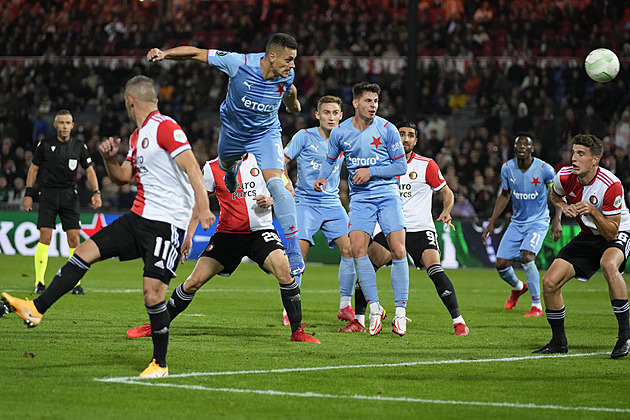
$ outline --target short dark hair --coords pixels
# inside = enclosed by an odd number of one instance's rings
[[[54,119],[56,121],[58,117],[64,115],[69,115],[72,119],[72,115],[70,111],[66,109],[61,109],[56,112]]]
[[[514,142],[516,142],[519,137],[526,137],[530,139],[532,143],[532,146],[535,141],[535,137],[532,133],[528,132],[519,132],[514,135]]]
[[[576,134],[572,139],[572,145],[581,145],[586,147],[590,150],[591,154],[597,156],[601,157],[603,149],[603,142],[599,138],[592,134]]]
[[[380,96],[381,89],[379,85],[377,84],[367,82],[363,81],[365,82],[360,82],[355,84],[352,89],[353,95],[353,99],[358,99],[362,97],[365,92],[373,92]]]
[[[337,104],[341,109],[342,105],[342,101],[339,97],[331,95],[326,95],[321,97],[318,101],[317,105],[317,109],[318,113],[320,109],[322,105],[328,103],[333,103]]]
[[[419,131],[416,124],[413,122],[408,120],[404,120],[399,122],[396,124],[397,129],[404,128],[412,128],[414,129],[415,137],[418,138],[419,136]]]
[[[288,34],[284,33],[277,33],[272,35],[267,43],[266,48],[266,55],[277,46],[294,50],[298,50],[298,43],[296,39],[292,36]]]

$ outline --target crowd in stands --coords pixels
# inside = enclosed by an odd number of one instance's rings
[[[317,99],[324,94],[335,94],[343,98],[345,117],[352,115],[351,85],[365,79],[382,85],[379,114],[393,122],[408,119],[417,122],[421,135],[417,152],[435,159],[457,197],[453,216],[489,219],[500,183],[500,164],[512,157],[513,135],[522,131],[531,132],[536,138],[536,155],[558,168],[570,162],[569,141],[576,132],[591,132],[604,140],[605,154],[601,164],[615,172],[623,180],[627,194],[630,187],[630,1],[549,0],[479,1],[450,0],[418,0],[418,53],[423,61],[417,76],[416,114],[410,116],[405,107],[405,72],[373,74],[358,65],[340,66],[331,62],[316,70],[312,57],[405,57],[408,34],[406,0],[311,0],[173,1],[173,10],[160,9],[161,2],[61,0],[0,0],[0,133],[1,145],[0,202],[20,206],[24,192],[24,179],[38,141],[52,133],[52,118],[58,109],[70,109],[76,122],[74,134],[85,141],[95,161],[106,211],[129,209],[135,193],[133,187],[121,189],[108,180],[96,148],[102,137],[119,136],[125,140],[133,129],[126,116],[122,90],[129,77],[142,73],[155,79],[159,89],[161,111],[176,118],[187,134],[200,164],[216,156],[219,105],[225,96],[226,75],[200,63],[148,64],[143,60],[148,48],[187,45],[243,52],[263,51],[269,34],[280,31],[294,34],[300,43],[295,83],[304,109],[298,116],[281,112],[285,145],[298,129],[316,125],[313,113]],[[588,79],[581,64],[587,52],[596,47],[607,47],[618,53],[623,65],[617,79],[607,84],[597,84]],[[90,202],[82,172],[77,180],[83,204]],[[453,59],[465,59],[465,66],[449,66]]]

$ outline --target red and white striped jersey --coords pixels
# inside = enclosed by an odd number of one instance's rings
[[[131,211],[136,214],[147,219],[169,223],[181,229],[186,229],[190,220],[194,203],[194,193],[187,174],[177,164],[174,159],[179,154],[191,148],[186,136],[177,122],[171,118],[154,111],[147,118],[141,127],[135,130],[130,137],[130,148],[126,159],[134,165],[135,175],[137,186],[137,194]]]
[[[447,184],[444,179],[438,166],[433,159],[413,153],[407,163],[407,173],[399,178],[399,182],[400,194],[403,200],[403,209],[406,231],[413,232],[427,230],[435,231],[435,227],[432,215],[432,199],[433,192],[441,190]]]
[[[220,205],[220,215],[216,230],[217,232],[240,233],[246,233],[266,229],[274,229],[271,208],[260,208],[254,199],[256,195],[270,196],[265,180],[253,154],[248,154],[241,165],[238,176],[238,188],[234,193],[230,193],[227,189],[224,182],[224,171],[219,168],[218,158],[208,162],[204,165],[203,172],[207,191],[211,193],[215,192]]]
[[[595,178],[587,185],[581,185],[573,172],[572,166],[564,166],[556,175],[553,185],[553,192],[561,197],[566,197],[570,204],[582,201],[587,201],[591,204],[605,216],[621,214],[619,231],[630,231],[630,214],[625,202],[623,187],[619,179],[609,170],[599,167]],[[577,216],[576,221],[580,226],[583,233],[600,235],[591,216],[587,215]]]

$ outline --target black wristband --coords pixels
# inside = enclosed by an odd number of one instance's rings
[[[97,194],[101,195],[99,194],[101,194],[100,190],[95,190],[97,191],[94,191],[92,195]]]
[[[33,198],[34,194],[34,189],[31,187],[26,187],[25,190],[25,197],[29,197]]]

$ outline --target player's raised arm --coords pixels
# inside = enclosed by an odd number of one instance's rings
[[[129,160],[126,160],[121,166],[116,159],[116,156],[118,152],[121,139],[110,137],[103,141],[99,146],[99,151],[102,157],[109,177],[118,185],[123,185],[128,183],[131,181],[133,174],[133,166]]]
[[[155,62],[167,59],[179,61],[188,60],[194,60],[207,63],[207,49],[202,49],[191,46],[181,46],[163,51],[157,48],[151,49],[147,54],[147,60],[150,62]]]
[[[295,85],[293,85],[290,91],[285,94],[283,98],[283,102],[285,105],[288,112],[292,113],[296,113],[301,111],[301,105],[297,97],[297,89]]]

